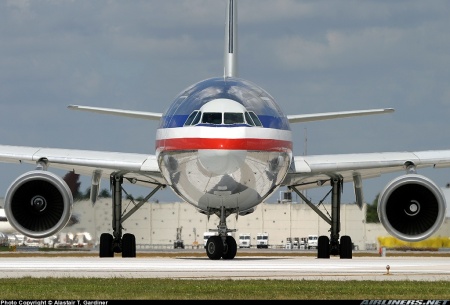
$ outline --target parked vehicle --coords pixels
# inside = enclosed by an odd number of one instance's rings
[[[291,237],[287,237],[286,240],[285,248],[290,250],[291,248],[292,250],[292,239]]]
[[[183,249],[185,248],[184,244],[184,240],[183,242],[181,234],[182,232],[182,228],[183,228],[182,226],[177,228],[176,239],[174,242],[174,249],[180,248]]]
[[[28,247],[40,247],[42,243],[40,239],[33,238],[27,237],[24,242],[24,245]]]
[[[309,235],[308,238],[307,245],[307,249],[313,249],[311,248],[317,249],[318,245],[318,235]]]
[[[251,237],[250,233],[242,233],[240,234],[239,235],[239,248],[250,248],[251,246]]]
[[[292,248],[295,249],[299,249],[300,245],[300,238],[298,237],[294,237]]]
[[[257,248],[268,248],[269,244],[269,234],[265,232],[266,233],[257,233]]]
[[[299,249],[304,250],[306,249],[307,245],[308,238],[306,237],[301,237],[300,240]]]

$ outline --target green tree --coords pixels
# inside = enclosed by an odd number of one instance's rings
[[[80,181],[79,183],[79,174],[75,174],[75,172],[73,171],[69,171],[63,178],[63,179],[67,184],[72,193],[74,200],[80,200],[81,194],[79,190],[81,183]]]
[[[110,198],[111,196],[111,194],[109,190],[105,188],[101,190],[100,191],[98,197],[101,198]],[[85,191],[81,196],[81,197],[83,200],[87,200],[90,199],[91,187],[87,187]]]
[[[89,186],[88,189],[87,187],[85,191],[81,196],[81,198],[84,200],[90,199],[90,193],[91,189]]]
[[[101,190],[100,190],[99,194],[99,198],[110,198],[111,196],[111,194],[109,190],[105,188]]]
[[[379,193],[375,198],[372,204],[367,205],[366,216],[366,223],[379,223],[380,221],[378,215],[377,208],[378,210],[378,203]]]
[[[63,178],[64,182],[65,181],[69,188],[72,194],[74,201],[81,200],[81,195],[82,195],[79,190],[81,183],[80,181],[79,183],[79,174],[75,174],[75,172],[73,171],[69,171]],[[71,215],[67,225],[69,227],[73,225],[78,223],[79,221],[78,217],[75,215]]]

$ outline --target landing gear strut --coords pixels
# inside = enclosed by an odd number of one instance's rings
[[[334,177],[330,179],[332,199],[331,202],[331,216],[328,217],[304,196],[295,186],[289,187],[296,192],[304,201],[310,207],[323,219],[330,225],[330,237],[326,236],[319,236],[318,241],[317,258],[330,258],[330,255],[339,255],[341,259],[352,259],[352,242],[349,236],[343,236],[339,237],[340,227],[340,207],[341,201],[342,179],[338,177]]]
[[[219,216],[220,220],[217,231],[218,231],[219,235],[209,237],[206,244],[206,252],[208,257],[213,260],[217,260],[221,258],[226,259],[232,259],[236,256],[237,250],[237,244],[235,240],[232,236],[227,235],[228,232],[235,232],[235,229],[228,229],[226,225],[226,217],[232,213],[224,208],[226,207],[221,207],[221,209],[213,212]]]
[[[123,175],[119,174],[112,174],[110,180],[112,191],[112,222],[113,234],[105,233],[101,234],[100,238],[99,257],[114,257],[114,253],[122,253],[122,257],[136,257],[136,244],[135,235],[128,233],[122,235],[122,223],[145,203],[157,191],[163,186],[159,184],[151,193],[137,204],[126,214],[122,216],[122,191]]]

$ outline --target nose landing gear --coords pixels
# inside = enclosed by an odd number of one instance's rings
[[[229,232],[234,232],[235,230],[228,229],[226,223],[226,217],[230,215],[231,211],[226,209],[222,206],[220,210],[213,211],[220,217],[220,222],[217,230],[219,234],[214,236],[209,237],[206,244],[206,252],[208,257],[213,260],[217,260],[221,258],[226,259],[232,259],[236,256],[237,250],[237,244],[234,237],[228,235]]]

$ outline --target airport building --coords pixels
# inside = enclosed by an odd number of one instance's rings
[[[211,229],[216,229],[219,222],[218,216],[213,215],[209,217],[199,212],[191,205],[184,202],[162,203],[148,202],[123,223],[124,233],[133,233],[136,237],[137,249],[165,247],[173,247],[175,241],[179,236],[187,248],[203,245],[203,234]],[[237,230],[232,234],[238,242],[239,233],[250,233],[251,239],[251,244],[255,246],[257,234],[265,232],[269,234],[269,247],[285,248],[287,238],[305,238],[309,235],[329,235],[330,226],[309,207],[303,203],[296,203],[288,200],[275,203],[263,203],[257,206],[253,213],[245,216],[230,215],[227,219],[228,228]],[[390,236],[380,223],[365,223],[366,205],[361,209],[355,204],[341,204],[341,230],[340,235],[349,235],[356,249],[363,250],[374,250],[378,248],[378,237]],[[94,206],[88,201],[82,201],[74,203],[74,213],[80,222],[64,230],[72,233],[86,231],[90,232],[94,239],[98,242],[101,232],[111,232],[111,198],[102,198]],[[450,237],[450,217],[446,217],[444,223],[435,236]],[[326,215],[331,214],[331,204],[323,204],[319,207]],[[124,199],[123,204],[124,210],[130,210],[134,206]]]
[[[123,223],[123,233],[135,233],[137,249],[172,248],[179,237],[186,248],[203,247],[203,235],[211,229],[216,229],[219,222],[217,215],[207,216],[197,211],[195,207],[184,202],[148,202]],[[233,235],[238,243],[239,233],[250,233],[252,246],[256,247],[256,237],[258,233],[269,233],[269,248],[286,248],[287,238],[305,238],[309,235],[329,235],[330,226],[310,208],[307,204],[294,202],[290,200],[279,200],[274,203],[263,203],[257,206],[254,212],[245,216],[238,216],[232,215],[227,218],[227,227],[236,230]],[[380,223],[365,223],[366,205],[361,209],[355,204],[342,204],[340,213],[341,219],[341,230],[340,235],[349,235],[352,239],[355,249],[364,250],[375,250],[379,248],[378,241],[379,237],[390,236]],[[100,198],[94,206],[88,201],[75,201],[73,213],[79,222],[63,229],[62,233],[70,233],[74,235],[83,232],[88,232],[92,238],[92,243],[97,245],[101,234],[105,232],[112,233],[112,219],[111,215],[112,207],[111,198]],[[447,210],[447,216],[442,226],[435,236],[450,237],[450,218]],[[321,204],[319,208],[325,215],[331,214],[331,204]],[[125,212],[135,207],[131,201],[124,199],[122,205]],[[450,189],[444,189],[445,193],[450,201]],[[3,199],[0,203],[3,207]]]

